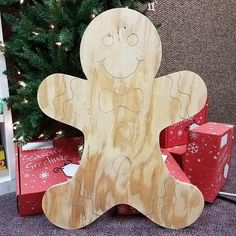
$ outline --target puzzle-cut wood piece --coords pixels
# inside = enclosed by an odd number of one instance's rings
[[[153,24],[143,15],[133,10],[119,8],[107,11],[96,17],[88,26],[82,39],[80,53],[82,66],[87,79],[85,80],[64,74],[53,74],[46,78],[41,84],[38,91],[38,100],[40,107],[45,114],[59,121],[77,128],[84,133],[85,145],[81,163],[76,175],[68,182],[54,186],[47,190],[44,196],[42,205],[46,217],[53,223],[61,228],[70,229],[81,228],[91,223],[109,209],[118,204],[127,204],[135,208],[157,224],[168,228],[179,229],[192,224],[200,215],[204,206],[204,202],[202,194],[197,187],[190,184],[181,182],[172,178],[162,158],[159,143],[159,135],[161,130],[170,125],[190,117],[199,112],[206,102],[207,92],[205,84],[199,76],[189,71],[181,71],[154,79],[160,64],[162,51],[160,38]]]

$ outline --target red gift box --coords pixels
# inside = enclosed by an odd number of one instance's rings
[[[229,169],[233,143],[233,125],[222,124],[218,123],[209,122],[201,126],[190,131],[189,130],[187,150],[184,159],[183,167],[186,174],[190,180],[192,184],[196,185],[200,189],[203,194],[205,201],[209,202],[213,202],[221,189],[224,185],[228,176]]]
[[[173,157],[167,150],[163,149],[164,150],[161,150],[163,155],[162,155],[168,169],[171,175],[176,179],[180,181],[190,183],[190,181],[182,170],[174,159]],[[124,204],[121,204],[117,206],[117,212],[119,215],[123,215],[138,214],[139,212],[139,211],[132,207],[128,205]]]
[[[35,214],[42,213],[42,209],[41,205],[43,196],[46,190],[53,185],[67,181],[74,175],[80,162],[80,159],[78,147],[83,144],[83,140],[80,138],[70,138],[68,139],[58,139],[51,141],[36,142],[30,143],[25,146],[18,148],[16,146],[16,159],[17,193],[17,199],[18,211],[21,216],[31,215]],[[33,150],[27,150],[32,148],[37,148]]]
[[[161,149],[163,156],[164,159],[166,155],[165,163],[170,173],[174,179],[184,182],[189,183],[191,183],[187,176],[186,175],[177,163],[173,157],[167,150],[163,149],[162,150]]]
[[[186,149],[187,145],[179,145],[181,146],[177,146],[169,148],[163,149],[169,152],[173,157],[178,164],[182,169],[183,165],[183,162],[184,156],[186,152]]]
[[[117,206],[117,214],[122,215],[129,215],[136,214],[140,214],[140,212],[134,208],[128,205],[124,204],[121,204]]]
[[[207,100],[205,105],[201,110],[201,111],[192,117],[184,120],[168,127],[161,131],[160,136],[160,144],[161,148],[168,148],[176,146],[183,145],[187,143],[188,135],[188,131],[196,126],[202,125],[202,124],[206,123],[207,119],[208,107],[208,103]]]

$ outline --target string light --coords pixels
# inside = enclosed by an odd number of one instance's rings
[[[28,100],[27,99],[23,99],[25,100],[22,102],[27,104],[28,102]]]
[[[62,44],[61,42],[56,42],[55,44],[60,47]]]
[[[79,151],[83,151],[84,147],[82,144],[79,148]]]
[[[16,74],[21,75],[21,72],[19,71],[16,72],[18,73]]]
[[[23,4],[24,2],[24,0],[20,0],[20,4]]]
[[[80,145],[78,149],[80,157],[81,156],[82,156],[84,148],[84,145]]]
[[[23,141],[24,140],[23,136],[22,136],[18,138],[18,141]]]
[[[63,132],[62,131],[58,131],[57,133],[56,131],[56,135],[62,135]]]
[[[36,35],[40,35],[39,34],[38,32],[32,32],[32,34]]]
[[[27,84],[23,81],[20,81],[18,82],[20,86],[21,84],[22,87],[26,87]]]
[[[4,49],[5,45],[1,40],[0,43],[0,52],[3,56],[5,50]]]
[[[20,123],[21,122],[17,121],[12,124],[13,130],[16,130],[17,128],[18,125],[19,127]]]
[[[39,135],[38,138],[43,138],[44,136],[43,132],[42,134]]]
[[[54,24],[50,24],[50,28],[54,29],[55,27],[55,25]]]
[[[97,16],[93,13],[91,15],[92,20],[93,19]]]

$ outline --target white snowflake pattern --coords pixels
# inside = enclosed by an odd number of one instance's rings
[[[180,136],[182,136],[184,132],[182,131],[184,130],[180,129],[177,131],[177,135]]]
[[[25,173],[24,176],[26,178],[30,177],[30,174],[29,173]]]
[[[49,177],[49,173],[45,171],[42,171],[39,175],[39,177],[43,180],[47,179]]]
[[[194,140],[198,138],[199,136],[199,134],[195,132],[191,132],[190,134],[190,138]]]
[[[193,142],[193,143],[188,144],[188,151],[190,151],[192,153],[197,153],[199,148],[199,146]]]

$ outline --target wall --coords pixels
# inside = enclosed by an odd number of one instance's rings
[[[158,75],[159,76],[181,70],[190,70],[195,72],[203,78],[208,88],[209,102],[209,121],[212,121],[236,124],[236,0],[180,0],[176,1],[172,0],[157,0],[155,4],[155,11],[148,11],[147,16],[153,21],[158,20],[162,25],[159,31],[162,43],[163,51],[162,63]],[[144,3],[143,8],[148,7]]]

